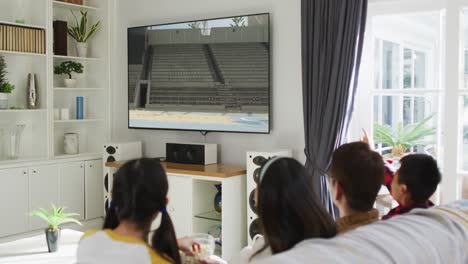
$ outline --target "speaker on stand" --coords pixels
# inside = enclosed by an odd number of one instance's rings
[[[251,245],[256,234],[261,234],[261,230],[257,212],[255,197],[255,192],[259,178],[260,170],[263,165],[270,159],[279,156],[288,157],[292,156],[292,150],[280,150],[276,151],[262,152],[255,151],[251,151],[247,152],[247,162],[246,160],[247,168],[247,229],[248,245]]]
[[[104,201],[105,215],[110,205],[111,196],[111,192],[113,176],[113,169],[105,166],[105,163],[110,162],[121,161],[135,159],[142,157],[142,142],[123,142],[121,143],[109,143],[104,145],[103,160],[104,176],[103,174],[104,186]]]

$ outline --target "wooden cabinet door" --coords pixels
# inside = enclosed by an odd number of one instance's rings
[[[104,188],[103,167],[102,160],[97,160],[85,161],[85,217],[87,220],[102,217],[104,216],[104,196],[103,192]]]
[[[29,211],[37,210],[39,208],[43,208],[49,211],[52,203],[58,206],[62,206],[59,202],[59,181],[58,179],[59,173],[57,165],[44,165],[42,166],[33,167],[28,169],[29,183]],[[43,220],[36,217],[30,217],[30,230],[35,230],[47,227],[47,223]]]
[[[0,237],[11,235],[19,233],[27,232],[29,228],[28,183],[28,171],[24,169],[8,169],[4,170],[0,170],[0,211],[2,214],[2,222],[0,225]]]
[[[75,218],[83,220],[85,216],[84,214],[85,200],[84,190],[85,180],[84,173],[85,171],[84,166],[84,162],[80,161],[78,162],[73,162],[65,163],[58,165],[60,173],[59,182],[59,194],[60,206],[65,206],[66,208],[65,212],[70,213],[76,213],[80,216]]]

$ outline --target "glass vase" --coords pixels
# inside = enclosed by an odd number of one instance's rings
[[[26,126],[21,124],[19,125],[14,125],[10,126],[3,130],[3,135],[6,157],[9,159],[18,159],[20,152],[21,141],[21,137],[25,127]]]

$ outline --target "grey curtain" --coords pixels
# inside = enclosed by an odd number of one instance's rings
[[[324,176],[329,168],[333,152],[339,145],[343,143],[347,133],[349,122],[352,113],[364,38],[367,10],[367,0],[302,0],[302,64],[303,86],[303,102],[304,114],[306,167],[313,174],[315,191],[320,194],[323,203],[335,218],[336,212],[332,202],[326,180]]]

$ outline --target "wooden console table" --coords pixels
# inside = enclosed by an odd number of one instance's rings
[[[245,167],[238,166],[234,165],[218,164],[202,165],[184,164],[165,162],[160,162],[168,174],[170,173],[177,174],[186,174],[202,176],[206,176],[224,178],[246,174],[246,170]],[[128,161],[117,161],[115,162],[111,162],[105,163],[106,167],[119,168]]]
[[[247,228],[246,217],[247,206],[246,183],[245,179],[246,169],[240,166],[220,164],[204,165],[196,165],[161,162],[168,176],[169,188],[167,209],[172,219],[178,237],[187,236],[197,233],[206,233],[211,231],[216,238],[218,234],[212,230],[221,230],[222,247],[216,254],[226,260],[232,260],[247,243]],[[113,179],[113,173],[127,161],[118,161],[106,163],[110,193]],[[215,185],[221,184],[222,200],[222,213],[217,213],[214,209],[214,197],[218,191]],[[159,224],[157,220],[152,224],[152,230],[157,229]]]

